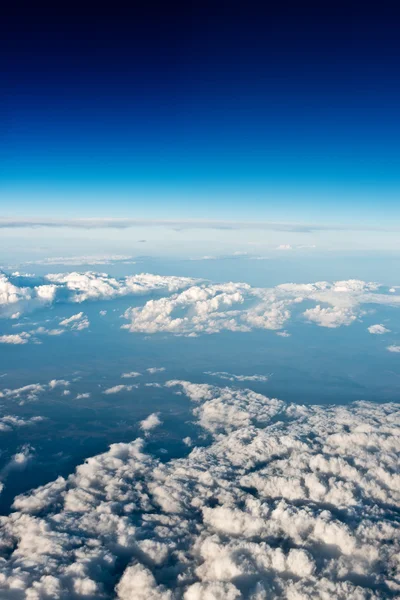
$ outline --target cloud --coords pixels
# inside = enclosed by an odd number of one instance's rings
[[[164,372],[166,369],[163,367],[150,367],[152,368],[147,368],[146,371],[151,374],[155,374],[157,373]]]
[[[256,329],[281,330],[303,302],[315,303],[315,306],[306,309],[301,317],[320,326],[332,328],[350,324],[363,314],[362,304],[381,304],[399,307],[399,298],[380,292],[379,283],[356,280],[347,280],[330,283],[322,281],[310,284],[284,284],[271,288],[254,288],[244,283],[232,283],[216,284],[200,282],[182,291],[169,296],[150,300],[142,306],[130,308],[125,311],[124,316],[130,323],[122,327],[132,332],[153,333],[165,332],[177,335],[195,336],[199,334],[210,334],[225,331],[247,332]]]
[[[360,402],[343,406],[321,406],[289,404],[251,391],[171,380],[167,387],[183,391],[193,403],[196,424],[208,434],[208,443],[192,449],[187,456],[162,462],[147,452],[144,440],[113,444],[106,453],[87,459],[68,479],[61,478],[15,498],[11,515],[1,518],[1,534],[3,554],[0,594],[9,599],[83,598],[167,600],[286,599],[326,598],[372,600],[395,597],[400,591],[400,531],[395,514],[400,506],[398,464],[400,448],[400,410],[398,405]]]
[[[387,349],[388,351],[394,353],[400,353],[400,346],[396,345],[391,345],[387,347]]]
[[[50,389],[53,389],[59,387],[66,387],[70,386],[70,382],[67,380],[62,379],[58,380],[56,379],[52,379],[54,380],[49,381],[48,385]]]
[[[77,395],[75,399],[77,400],[81,399],[85,399],[90,398],[91,394],[89,393],[81,393]]]
[[[33,459],[34,455],[34,449],[28,445],[24,445],[16,454],[12,456],[8,463],[1,469],[0,474],[0,481],[4,481],[8,476],[11,471],[21,471],[25,469],[29,462]]]
[[[121,378],[135,378],[141,376],[141,373],[133,371],[129,372],[126,372],[121,374]]]
[[[133,385],[127,385],[119,384],[121,385],[116,385],[107,389],[102,392],[107,395],[119,393],[123,391],[130,391],[139,386]]]
[[[381,335],[389,332],[391,331],[384,326],[385,325],[380,324],[376,324],[368,327],[368,331],[372,334],[376,334]]]
[[[83,313],[84,312],[80,312],[72,316],[61,321],[59,324],[64,327],[68,327],[72,330],[79,331],[87,328],[91,325],[88,319]]]
[[[262,230],[307,233],[316,231],[399,231],[399,227],[381,227],[370,225],[343,225],[310,223],[255,221],[199,220],[144,220],[124,218],[113,218],[51,219],[16,219],[0,218],[0,229],[29,228],[65,228],[63,227],[82,229],[122,229],[140,227],[165,227],[175,230],[207,229],[218,230]]]
[[[63,303],[67,302],[80,303],[89,300],[106,300],[129,295],[144,295],[148,293],[162,291],[171,293],[192,285],[196,280],[191,278],[145,274],[132,275],[117,279],[106,274],[89,271],[82,273],[75,272],[49,274],[43,277],[36,277],[32,275],[7,275],[0,273],[0,316],[11,317],[17,313],[21,313],[57,303]]]
[[[0,433],[8,432],[21,427],[31,426],[37,423],[41,422],[45,420],[45,418],[40,416],[36,416],[29,418],[21,417],[13,415],[4,415],[0,417]]]
[[[315,323],[323,327],[332,328],[336,328],[344,325],[349,326],[356,318],[351,309],[342,307],[324,308],[317,304],[316,308],[308,309],[303,313],[306,319]]]
[[[263,375],[238,375],[232,374],[225,372],[216,372],[207,371],[205,374],[227,380],[233,382],[237,381],[239,382],[243,382],[247,381],[252,382],[265,382],[269,380],[269,376]]]
[[[19,345],[28,343],[29,337],[30,339],[30,334],[26,332],[22,332],[18,334],[2,335],[0,335],[0,343],[4,344],[8,344]]]
[[[294,248],[289,244],[282,244],[276,247],[278,248],[276,249],[281,250],[291,250]]]
[[[17,388],[12,389],[6,388],[0,391],[0,398],[7,398],[19,400],[23,403],[26,401],[36,401],[40,395],[46,392],[54,390],[55,388],[62,387],[64,388],[70,385],[69,381],[62,379],[58,380],[54,379],[45,384],[40,384],[38,383],[30,384]],[[66,390],[64,390],[62,395],[65,395]]]
[[[152,413],[145,419],[140,423],[140,427],[144,432],[148,432],[161,425],[163,423],[162,422],[159,417],[159,413]]]
[[[125,264],[137,264],[132,260],[133,256],[119,255],[90,255],[88,256],[53,257],[27,262],[22,264],[29,265],[64,265],[68,266],[91,265],[96,265],[120,263]]]

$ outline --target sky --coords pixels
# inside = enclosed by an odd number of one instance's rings
[[[395,3],[298,4],[270,5],[270,3],[213,2],[139,5],[128,15],[107,8],[81,9],[78,14],[71,8],[42,10],[27,6],[18,11],[8,7],[2,25],[0,66],[2,79],[0,157],[0,217],[45,218],[111,217],[147,219],[201,219],[286,221],[333,224],[400,226],[399,113],[400,88],[397,74],[400,55]]]

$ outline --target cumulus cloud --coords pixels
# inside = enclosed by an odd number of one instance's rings
[[[140,427],[144,432],[148,432],[161,425],[163,423],[162,422],[159,417],[159,413],[152,413],[145,419],[140,423]]]
[[[30,334],[26,332],[22,332],[18,334],[0,335],[0,343],[5,344],[19,345],[28,343],[30,336]]]
[[[398,476],[400,412],[398,405],[361,402],[345,406],[320,406],[288,404],[251,391],[171,380],[167,387],[183,391],[193,403],[197,425],[209,434],[209,444],[193,448],[186,457],[162,462],[146,452],[144,440],[112,445],[107,453],[87,459],[68,479],[61,478],[14,499],[13,512],[1,520],[1,547],[3,554],[0,596],[13,599],[84,598],[167,600],[301,599],[380,600],[400,594],[400,531],[396,516],[400,503],[400,480]]]
[[[390,305],[396,307],[400,306],[400,298],[381,292],[379,284],[357,280],[346,280],[331,283],[322,281],[310,284],[284,284],[271,288],[255,288],[243,283],[228,283],[222,284],[198,283],[178,293],[165,297],[150,300],[142,306],[130,308],[123,313],[129,324],[122,326],[132,332],[152,333],[167,332],[175,335],[196,336],[200,334],[210,334],[225,331],[247,332],[256,329],[281,330],[295,311],[296,316],[323,327],[333,328],[349,325],[364,314],[363,304]],[[304,301],[315,305],[308,308],[300,315],[300,307]],[[283,337],[288,337],[287,332],[282,331]]]
[[[103,393],[108,395],[115,394],[119,393],[123,391],[130,391],[138,386],[134,385],[128,385],[120,384],[111,387],[105,390],[104,391]]]
[[[18,400],[21,404],[27,401],[34,401],[38,399],[39,395],[53,390],[56,388],[66,388],[70,385],[69,381],[62,379],[58,380],[54,379],[44,384],[35,383],[26,385],[19,388],[5,388],[0,391],[0,398],[9,398],[13,400]],[[63,396],[65,393],[69,390],[63,390]]]
[[[356,318],[352,311],[352,309],[343,307],[323,308],[318,304],[315,308],[307,309],[304,313],[305,318],[323,327],[332,328],[336,328],[345,325],[350,325]]]
[[[155,374],[157,373],[164,372],[166,369],[163,367],[150,367],[152,368],[147,368],[146,371],[151,374]]]
[[[390,330],[383,325],[381,324],[376,324],[368,327],[368,331],[372,334],[382,335],[383,334],[390,332]]]
[[[80,331],[89,327],[90,323],[87,317],[82,313],[84,312],[80,312],[68,318],[62,320],[59,324],[64,327],[68,327],[72,330]]]
[[[35,424],[39,423],[45,420],[45,418],[41,416],[36,416],[29,418],[22,417],[14,415],[2,415],[0,418],[0,433],[8,432],[22,427],[31,426]]]
[[[398,345],[391,345],[387,347],[387,349],[388,351],[394,353],[400,353],[400,346]]]
[[[0,315],[10,317],[17,312],[21,313],[58,302],[70,302],[79,303],[89,300],[106,300],[129,295],[140,295],[158,291],[175,292],[192,284],[197,280],[191,278],[168,276],[162,276],[143,273],[117,279],[106,274],[89,271],[82,273],[77,272],[52,274],[39,278],[32,275],[22,275],[18,273],[11,275],[0,274]]]
[[[25,469],[29,462],[33,459],[34,451],[32,447],[28,445],[24,445],[15,455],[14,454],[5,466],[1,469],[0,474],[0,481],[4,481],[7,477],[11,471],[21,471]]]

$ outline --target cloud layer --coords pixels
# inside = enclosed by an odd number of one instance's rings
[[[246,390],[201,385],[183,381],[169,381],[168,388],[183,391],[194,404],[194,414],[199,427],[208,438],[208,444],[193,449],[187,457],[163,463],[146,452],[144,440],[111,445],[109,452],[89,459],[66,480],[62,478],[14,499],[14,512],[1,519],[3,560],[0,578],[0,597],[10,600],[87,599],[152,600],[316,599],[363,600],[393,598],[400,593],[399,532],[400,479],[398,474],[400,411],[396,405],[380,405],[362,402],[347,406],[306,406],[289,404]]]
[[[175,292],[192,284],[195,280],[190,278],[169,276],[162,276],[143,273],[118,279],[105,274],[90,271],[82,273],[74,272],[68,273],[52,274],[39,278],[32,275],[24,276],[19,274],[7,275],[0,273],[0,316],[11,316],[18,312],[30,311],[42,306],[50,305],[57,302],[66,302],[81,303],[88,300],[108,300],[122,296],[139,295],[160,291],[169,292]]]
[[[334,328],[353,323],[366,312],[362,305],[379,304],[400,307],[400,296],[382,292],[378,283],[355,280],[348,280],[331,283],[322,281],[311,284],[284,284],[271,288],[254,288],[244,283],[230,283],[220,284],[198,283],[179,293],[146,302],[144,306],[131,308],[125,311],[124,316],[130,324],[123,326],[131,332],[154,333],[163,332],[191,336],[229,331],[246,332],[257,329],[281,330],[290,319],[293,311],[300,312],[302,319],[327,328]]]

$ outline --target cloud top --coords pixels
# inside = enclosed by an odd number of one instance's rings
[[[163,463],[147,452],[144,440],[112,445],[106,453],[88,459],[67,479],[61,478],[15,499],[12,513],[1,521],[1,535],[4,558],[0,588],[2,596],[15,599],[81,598],[177,600],[246,599],[251,600],[324,598],[379,600],[397,596],[400,590],[400,533],[396,515],[400,505],[398,465],[400,446],[400,407],[362,402],[345,406],[307,406],[290,404],[247,390],[170,380],[168,388],[183,391],[190,400],[198,427],[208,436],[208,443],[192,449],[188,456]]]

